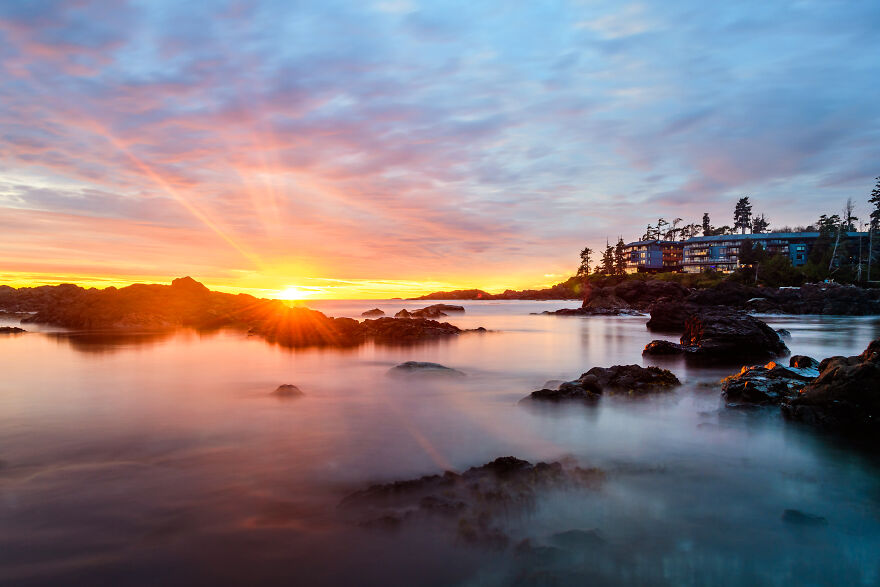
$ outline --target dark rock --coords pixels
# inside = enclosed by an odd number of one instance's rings
[[[698,310],[697,306],[679,301],[664,300],[653,304],[650,310],[650,320],[646,323],[646,327],[650,330],[654,331],[669,332],[683,332],[685,328],[685,323],[688,317]]]
[[[789,366],[794,368],[803,369],[814,369],[818,371],[820,364],[817,360],[811,357],[803,355],[795,355],[789,358]]]
[[[365,311],[360,315],[363,317],[380,317],[385,315],[385,312],[377,308]]]
[[[424,362],[408,361],[389,369],[388,374],[397,376],[402,375],[415,375],[413,374],[428,375],[459,376],[466,375],[458,370],[444,366],[440,364],[429,362]]]
[[[678,355],[683,354],[688,351],[683,345],[665,340],[655,340],[647,344],[643,351],[643,355]]]
[[[524,558],[529,566],[553,564],[565,558],[565,552],[559,548],[551,546],[536,545],[532,543],[531,539],[527,538],[519,542],[513,549],[514,555],[519,558]]]
[[[580,307],[582,308],[569,309],[569,308],[552,311],[544,311],[539,313],[543,315],[581,316],[608,316],[631,315],[641,315],[639,311],[624,307]]]
[[[376,485],[349,495],[342,500],[340,507],[344,514],[354,516],[354,522],[363,526],[366,521],[381,520],[391,517],[394,529],[407,520],[429,518],[445,524],[447,529],[465,542],[489,548],[504,548],[510,539],[501,529],[500,523],[519,510],[525,512],[533,508],[541,492],[557,489],[595,489],[603,482],[604,475],[600,470],[580,467],[569,461],[533,464],[514,457],[503,457],[482,466],[470,468],[461,474],[449,471],[441,475],[430,475],[415,479]],[[398,512],[409,512],[402,519]]]
[[[583,530],[576,529],[557,533],[550,536],[549,541],[554,545],[562,548],[571,549],[589,549],[604,545],[606,541],[597,529]]]
[[[726,362],[738,362],[744,360],[764,360],[785,354],[789,351],[777,333],[763,322],[751,316],[726,309],[703,309],[688,317],[685,323],[685,330],[680,340],[682,350],[688,357],[705,361]],[[660,341],[654,341],[645,348],[644,354],[669,354],[679,351],[667,343],[653,344]]]
[[[785,328],[781,328],[776,330],[777,333],[781,338],[786,339],[790,339],[791,337],[791,332]]]
[[[660,300],[668,301],[681,300],[688,296],[689,290],[678,283],[659,280],[633,280],[622,282],[614,287],[614,295],[634,307],[642,309],[646,309]]]
[[[15,334],[27,332],[25,329],[18,327],[6,326],[2,326],[0,329],[0,334]]]
[[[364,339],[372,339],[378,342],[389,344],[397,343],[404,344],[432,338],[440,338],[458,334],[462,332],[459,328],[448,323],[416,318],[403,320],[387,317],[371,320],[366,320],[361,323],[360,334]]]
[[[815,360],[802,356],[796,356],[791,358],[789,367],[785,367],[772,362],[762,366],[745,366],[738,374],[728,377],[722,381],[722,394],[728,402],[736,404],[780,404],[796,397],[801,389],[819,375],[818,364]]]
[[[556,389],[541,389],[530,394],[524,401],[557,401],[578,400],[591,402],[598,400],[601,395],[644,395],[649,393],[670,391],[673,387],[680,385],[678,378],[670,371],[653,366],[645,368],[637,365],[617,365],[609,368],[594,367],[575,380],[563,383]]]
[[[697,354],[719,358],[765,357],[770,358],[786,354],[788,350],[777,333],[764,322],[751,316],[721,310],[711,311],[704,310],[688,318],[685,324],[685,331],[680,341],[683,346],[697,347]]]
[[[423,309],[425,310],[437,310],[441,312],[452,312],[465,313],[465,308],[460,305],[447,304],[441,303],[439,304],[434,304]]]
[[[415,310],[409,313],[411,317],[422,318],[435,318],[447,316],[447,314],[441,310],[436,305],[420,309]]]
[[[819,516],[807,513],[794,509],[787,509],[783,512],[782,519],[785,523],[801,526],[810,526],[814,527],[819,526],[827,526],[828,522],[826,518]]]
[[[296,386],[291,384],[281,384],[274,390],[273,395],[284,398],[299,397],[304,395],[302,391]]]
[[[397,318],[412,318],[413,316],[408,310],[404,309],[402,309],[402,310],[396,313],[394,317]]]
[[[704,307],[711,306],[726,306],[738,308],[744,307],[749,299],[761,297],[764,293],[762,288],[751,287],[728,281],[724,281],[713,287],[695,291],[688,296],[687,301],[695,305]]]
[[[873,340],[861,355],[850,357],[833,357],[825,359],[819,364],[820,376],[802,389],[796,398],[782,408],[785,416],[790,419],[804,422],[822,428],[860,439],[875,439],[880,437],[880,339]]]

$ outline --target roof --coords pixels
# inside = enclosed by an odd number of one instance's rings
[[[655,244],[662,245],[679,245],[684,243],[686,241],[672,241],[652,239],[653,240],[647,240],[639,241],[628,243],[623,246],[627,247],[640,246]]]
[[[752,240],[782,239],[791,240],[815,239],[820,236],[820,232],[800,232],[794,233],[782,232],[770,233],[729,234],[725,235],[692,237],[683,242],[688,243],[692,243],[709,242],[721,240],[743,240],[747,239]],[[846,237],[868,237],[868,232],[847,232]]]

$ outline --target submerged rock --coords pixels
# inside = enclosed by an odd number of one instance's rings
[[[288,398],[297,397],[304,395],[302,391],[296,386],[291,384],[282,384],[275,389],[273,393],[276,397]]]
[[[558,547],[569,549],[585,549],[594,548],[606,544],[606,540],[602,536],[600,532],[596,529],[584,530],[575,529],[553,534],[549,538],[550,543]]]
[[[782,408],[784,415],[789,418],[850,436],[866,439],[880,438],[880,338],[870,343],[864,352],[858,356],[825,358],[818,366],[820,373],[816,379],[804,386],[796,398]]]
[[[809,357],[799,355],[791,357],[788,368],[771,361],[763,366],[744,366],[738,374],[728,377],[722,381],[722,395],[731,404],[781,404],[794,398],[805,385],[819,376],[818,362]]]
[[[597,401],[601,395],[643,395],[651,393],[668,391],[681,384],[677,377],[670,371],[652,366],[646,368],[638,365],[616,365],[609,368],[594,367],[575,380],[562,383],[555,389],[541,389],[530,394],[524,401],[561,401],[570,400]]]
[[[680,339],[680,347],[668,341],[651,341],[642,353],[648,355],[681,353],[691,358],[707,361],[726,362],[738,362],[742,360],[759,360],[777,357],[788,353],[788,349],[777,333],[764,322],[748,315],[733,311],[716,309],[712,310],[702,310],[691,315],[686,320],[684,333]]]
[[[783,512],[782,519],[785,523],[801,526],[828,526],[828,521],[824,517],[803,512],[795,509],[787,509]]]
[[[361,314],[362,317],[380,317],[385,315],[385,312],[378,308],[374,308],[366,311]]]
[[[444,525],[462,541],[490,548],[504,548],[510,540],[500,523],[519,510],[525,512],[533,508],[542,492],[562,488],[581,490],[598,488],[604,479],[604,473],[597,469],[580,467],[570,461],[534,464],[508,455],[481,466],[471,468],[462,473],[447,471],[441,475],[429,475],[415,479],[375,485],[347,496],[339,503],[342,511],[352,515],[355,523],[364,526],[397,526],[412,520],[431,520]]]
[[[420,374],[425,375],[465,376],[463,372],[437,363],[427,362],[408,361],[389,369],[388,374],[395,376]]]
[[[28,332],[24,329],[19,327],[6,326],[2,326],[4,327],[0,327],[0,334],[14,334]]]

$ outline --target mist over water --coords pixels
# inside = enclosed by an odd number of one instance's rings
[[[718,381],[738,367],[697,368],[678,361],[644,362],[640,350],[656,336],[645,328],[646,317],[556,317],[529,313],[579,305],[575,302],[460,302],[468,311],[443,319],[464,328],[483,326],[491,331],[406,347],[366,345],[357,348],[289,350],[239,332],[116,335],[64,332],[49,328],[0,339],[0,584],[183,584],[202,583],[446,585],[567,584],[724,585],[877,585],[880,577],[880,460],[814,431],[782,421],[777,409],[741,411],[723,409]],[[337,507],[342,497],[373,484],[468,468],[508,454],[534,462],[569,458],[607,471],[600,489],[543,491],[529,509],[511,509],[501,522],[512,541],[506,550],[465,543],[443,526],[417,520],[394,532],[359,527]],[[516,402],[551,379],[573,379],[592,366],[653,363],[671,369],[685,384],[674,393],[638,401],[605,399],[598,405],[525,406]],[[771,326],[791,330],[790,351],[815,357],[859,354],[880,331],[877,318],[764,316]],[[513,546],[522,539],[548,546],[554,533],[597,529],[602,545],[555,550],[539,560],[516,554]],[[375,306],[389,314],[434,302],[314,301],[307,305],[333,316],[357,316]],[[467,373],[461,378],[392,378],[387,369],[408,360],[437,362]],[[787,508],[826,518],[827,525],[797,525],[782,520]],[[279,399],[270,393],[283,382],[299,386],[305,396]]]

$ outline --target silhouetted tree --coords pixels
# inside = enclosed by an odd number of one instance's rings
[[[580,257],[581,261],[577,271],[577,276],[583,277],[590,274],[590,263],[593,250],[586,246],[580,253]]]
[[[752,233],[758,234],[766,232],[769,226],[769,222],[762,213],[760,216],[755,216],[752,222]]]
[[[740,198],[735,207],[734,214],[734,229],[740,228],[744,235],[747,229],[751,227],[752,206],[751,205],[748,196]]]
[[[615,275],[626,275],[626,265],[625,244],[622,238],[619,238],[614,249]]]
[[[848,198],[843,211],[843,221],[844,219],[843,230],[846,232],[856,232],[856,223],[859,218],[854,216],[854,205],[852,198]]]
[[[870,213],[870,225],[872,230],[877,230],[880,226],[880,175],[876,179],[876,184],[871,193],[871,196],[868,201],[875,207]]]
[[[677,228],[678,224],[682,222],[682,218],[675,218],[671,223],[670,227],[664,235],[665,240],[677,241],[677,236],[680,232],[680,228]]]
[[[614,248],[606,240],[606,248],[602,258],[601,272],[605,275],[614,275],[615,270]]]
[[[841,222],[840,216],[836,214],[829,216],[822,214],[816,224],[816,227],[821,236],[830,236],[836,233]]]
[[[710,217],[708,212],[704,212],[702,219],[702,232],[704,236],[711,236],[712,232],[712,227],[710,223]]]
[[[665,229],[670,224],[665,219],[661,218],[657,222],[656,230],[656,234],[655,238],[660,239],[662,238],[666,231]]]

